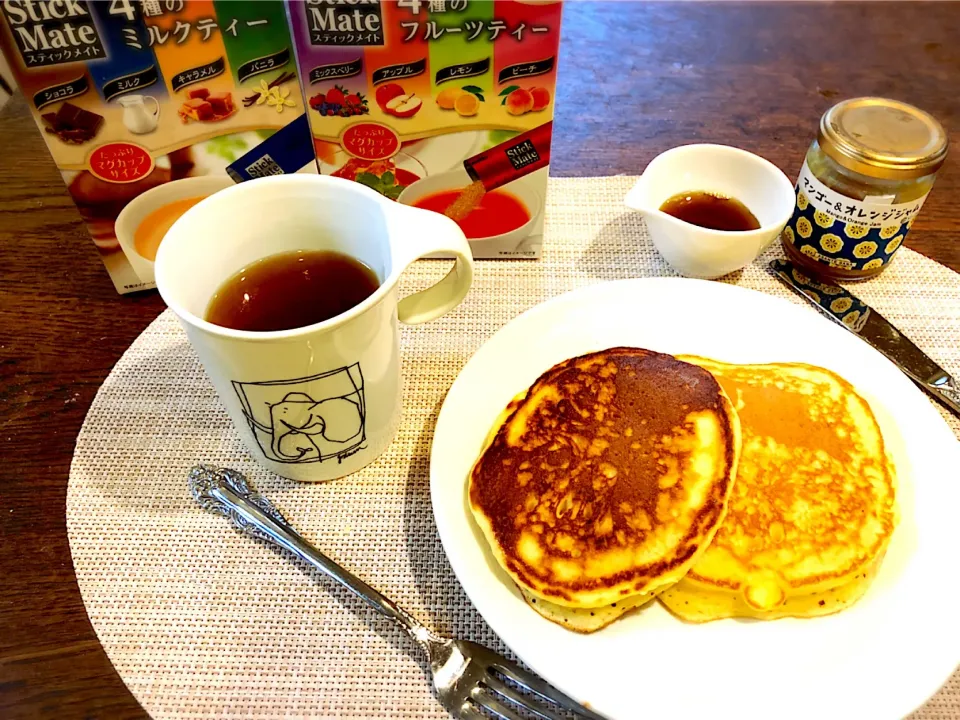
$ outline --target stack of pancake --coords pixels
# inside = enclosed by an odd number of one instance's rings
[[[677,616],[694,622],[737,616],[761,618],[806,617],[836,612],[862,597],[880,565],[896,521],[895,479],[877,423],[866,401],[846,382],[827,370],[798,364],[740,366],[619,347],[567,360],[551,368],[508,406],[492,430],[469,478],[469,503],[495,557],[533,608],[546,618],[580,632],[593,632],[656,597]]]

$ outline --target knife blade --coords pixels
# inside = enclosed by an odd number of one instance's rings
[[[922,389],[960,417],[960,384],[945,370],[921,350],[878,312],[839,285],[812,278],[789,262],[777,259],[770,262],[771,271],[787,286],[810,303],[830,319],[844,327],[868,343],[891,361]]]

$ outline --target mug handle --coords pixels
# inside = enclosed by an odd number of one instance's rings
[[[469,245],[461,228],[452,220],[444,215],[428,210],[398,204],[393,209],[401,216],[396,219],[400,227],[410,229],[398,233],[398,241],[394,245],[397,264],[405,270],[414,261],[434,253],[453,254],[455,259],[454,265],[444,278],[430,287],[407,296],[398,302],[398,319],[405,324],[414,325],[430,321],[443,315],[459,305],[469,290],[473,280],[473,259]]]

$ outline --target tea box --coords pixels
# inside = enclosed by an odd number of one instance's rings
[[[398,202],[444,212],[456,218],[466,233],[476,258],[534,258],[540,256],[551,137],[562,3],[548,0],[287,0],[288,12],[319,172],[359,182]],[[448,210],[457,201],[456,213]]]
[[[236,182],[271,174],[303,170],[317,172],[284,5],[270,0],[158,0],[93,2],[84,0],[7,0],[0,5],[0,44],[54,159],[118,291],[124,293],[153,287],[153,260],[163,232],[193,201]]]

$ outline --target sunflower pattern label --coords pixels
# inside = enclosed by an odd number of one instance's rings
[[[829,188],[814,175],[805,161],[795,187],[797,198],[795,211],[783,232],[784,239],[804,255],[835,268],[844,270],[867,271],[876,270],[887,264],[899,248],[926,198],[926,194],[915,200],[904,203],[893,203],[891,196],[874,196],[862,201],[850,198]]]

